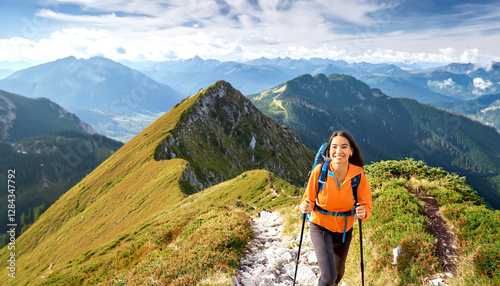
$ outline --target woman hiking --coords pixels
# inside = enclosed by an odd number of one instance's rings
[[[331,161],[316,166],[311,173],[303,199],[298,207],[302,213],[311,213],[310,220],[310,235],[317,258],[321,273],[318,285],[337,285],[343,277],[346,259],[352,237],[352,229],[355,219],[354,214],[364,222],[368,220],[372,213],[372,199],[370,187],[363,170],[363,161],[359,148],[351,135],[345,131],[334,132],[329,140],[326,151]],[[323,186],[318,189],[318,179],[324,164],[328,164],[322,172],[328,171]],[[352,193],[352,178],[360,174],[357,195]],[[356,202],[354,196],[357,196],[357,201],[360,205],[353,210]]]

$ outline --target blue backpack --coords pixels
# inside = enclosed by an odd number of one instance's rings
[[[327,150],[326,150],[328,143],[324,143],[320,148],[317,153],[314,162],[313,166],[307,177],[304,189],[304,193],[307,186],[307,184],[312,171],[317,165],[322,164],[318,179],[318,191],[317,195],[321,192],[326,182],[328,173],[328,168],[331,158],[327,157]],[[356,215],[354,209],[346,212],[334,212],[326,211],[315,203],[314,210],[318,211],[326,215],[331,215],[337,217],[345,217],[345,221],[346,221],[344,229],[343,238],[342,242],[346,241],[345,240],[345,236],[347,223],[347,217]],[[360,173],[351,179],[351,183],[353,195],[353,200],[355,201],[355,205],[358,204],[357,195],[357,189],[361,177]],[[308,218],[309,220],[309,214],[307,214]]]

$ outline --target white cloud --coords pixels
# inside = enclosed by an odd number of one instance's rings
[[[364,25],[369,24],[374,21],[368,15],[387,6],[386,4],[377,4],[362,0],[346,2],[342,0],[328,1],[290,1],[285,10],[280,5],[283,1],[277,0],[261,1],[255,6],[244,0],[234,0],[221,5],[216,0],[176,0],[167,2],[138,0],[130,1],[103,1],[59,0],[58,3],[65,4],[71,3],[84,7],[83,14],[67,14],[47,9],[39,10],[37,15],[51,20],[83,25],[88,29],[93,27],[106,29],[113,33],[140,32],[147,34],[160,34],[167,30],[182,26],[187,27],[192,27],[207,34],[213,34],[228,41],[238,41],[250,47],[280,43],[284,46],[294,45],[311,46],[319,41],[326,42],[331,42],[341,38],[332,33],[332,28],[336,25],[331,20]],[[86,11],[100,11],[102,14],[89,13],[85,14]],[[128,13],[123,15],[118,13]]]
[[[278,57],[305,58],[319,57],[335,59],[342,59],[352,62],[366,61],[371,62],[401,62],[405,61],[422,62],[459,62],[463,59],[462,54],[451,48],[440,50],[434,53],[422,52],[408,52],[391,49],[356,49],[339,41],[339,45],[327,43],[319,46],[315,43],[295,42],[289,39],[271,34],[252,32],[243,35],[229,28],[212,31],[183,26],[146,33],[140,31],[113,31],[102,28],[72,28],[54,32],[47,38],[36,41],[19,38],[13,38],[0,40],[0,60],[20,60],[27,55],[35,57],[40,60],[49,61],[72,55],[81,58],[86,58],[99,55],[115,60],[147,60],[160,61],[178,58],[190,58],[197,55],[203,58],[217,58],[221,60],[243,60],[261,57]]]
[[[443,81],[430,81],[429,80],[428,85],[436,87],[439,89],[449,89],[455,87],[455,83],[452,78],[449,78]]]
[[[21,57],[31,56],[46,61],[70,55],[85,57],[100,55],[116,60],[167,60],[173,57],[188,58],[198,55],[204,58],[216,58],[222,60],[244,60],[264,56],[268,57],[287,56],[295,58],[325,57],[350,61],[380,62],[384,61],[443,62],[473,62],[484,66],[492,60],[500,61],[496,49],[498,38],[497,34],[481,35],[477,32],[482,28],[481,23],[474,23],[467,26],[446,29],[424,28],[414,31],[399,30],[388,33],[382,30],[394,23],[390,21],[403,12],[396,9],[402,0],[387,1],[301,0],[290,1],[276,0],[257,1],[239,0],[226,1],[218,0],[116,0],[112,1],[90,0],[50,0],[51,5],[37,11],[35,16],[42,21],[62,24],[63,28],[57,29],[41,40],[21,39],[17,37],[0,40],[0,58]],[[341,30],[347,26],[359,29],[357,34]],[[66,10],[61,7],[70,3],[81,10]]]
[[[176,55],[181,58],[188,58],[197,55],[207,58],[211,55],[229,55],[244,48],[234,41],[229,41],[214,34],[209,34],[189,28],[178,27],[174,30],[154,34],[147,37],[138,37],[134,31],[125,36],[102,29],[86,29],[80,28],[66,29],[52,33],[49,38],[38,41],[27,40],[22,38],[0,39],[0,60],[21,60],[27,55],[33,55],[46,61],[50,61],[73,55],[78,58],[86,58],[94,56],[104,56],[114,60],[147,60],[160,61],[172,59],[172,55]]]
[[[474,88],[473,93],[475,95],[483,95],[488,94],[495,93],[497,89],[491,81],[482,79],[483,78],[474,78],[473,81]]]
[[[485,54],[481,54],[477,48],[473,49],[471,49],[464,51],[460,57],[460,61],[462,62],[469,63],[474,63],[477,68],[484,68],[487,70],[491,70],[492,68],[492,64],[493,58],[490,56]]]
[[[489,88],[494,85],[493,84],[491,81],[487,80],[485,81],[484,79],[480,78],[474,78],[473,81],[474,87],[477,89],[485,90],[485,89]]]
[[[14,37],[15,38],[4,39],[0,39],[0,61],[9,61],[14,62],[23,60],[26,55],[30,55],[29,51],[33,49],[35,42],[24,38]]]
[[[305,0],[289,1],[275,0],[257,1],[253,4],[245,0],[220,1],[212,0],[174,0],[168,1],[152,0],[119,0],[111,1],[89,0],[57,0],[56,3],[63,4],[74,4],[83,7],[84,11],[120,12],[138,15],[144,15],[161,18],[165,20],[176,20],[177,24],[181,24],[185,18],[198,19],[203,19],[223,16],[229,19],[236,15],[248,15],[265,21],[282,20],[289,15],[314,15],[316,19],[330,17],[350,23],[362,25],[370,24],[374,21],[368,14],[384,9],[388,9],[391,5],[384,3],[377,3],[372,1],[358,0],[349,1],[339,0],[324,1],[320,0]],[[291,23],[298,18],[287,21]]]

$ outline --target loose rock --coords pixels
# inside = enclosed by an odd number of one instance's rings
[[[263,211],[259,213],[258,218],[253,220],[252,227],[255,235],[253,239],[248,243],[245,257],[241,258],[241,268],[237,277],[233,277],[233,285],[258,286],[268,285],[279,286],[292,285],[296,266],[295,261],[298,249],[298,242],[295,243],[298,238],[284,241],[282,235],[282,219],[278,212],[271,212]],[[297,275],[296,285],[317,285],[320,271],[317,265],[317,260],[310,239],[309,233],[305,231],[302,244],[299,265]],[[284,245],[294,245],[293,249],[288,248]]]

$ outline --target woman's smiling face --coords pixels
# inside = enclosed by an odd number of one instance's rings
[[[349,161],[349,157],[353,154],[353,150],[351,147],[348,139],[342,136],[337,136],[333,138],[333,139],[330,146],[329,153],[333,163],[346,163]]]

